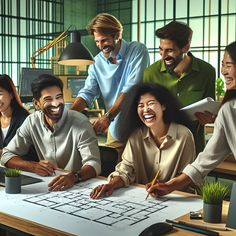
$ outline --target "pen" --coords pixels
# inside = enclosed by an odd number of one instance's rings
[[[225,231],[230,230],[224,226],[218,226],[212,225],[193,223],[191,222],[177,221],[177,223],[185,224],[190,226],[194,226],[204,229],[210,229],[222,231]]]
[[[198,123],[196,133],[198,133],[200,129],[201,125],[202,124]]]
[[[166,222],[171,224],[171,225],[175,227],[180,228],[194,232],[205,235],[213,236],[217,236],[220,234],[217,232],[205,229],[200,228],[196,226],[190,226],[186,224],[181,223],[176,221],[168,220],[167,218]]]
[[[152,182],[150,187],[152,187],[155,183],[160,173],[160,169],[159,169],[156,174]],[[149,196],[150,194],[149,191],[145,199],[146,201]]]

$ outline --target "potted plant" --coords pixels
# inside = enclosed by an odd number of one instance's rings
[[[8,168],[6,169],[5,170],[5,192],[8,193],[12,194],[15,193],[20,193],[21,191],[21,171],[17,169],[14,169]]]
[[[220,77],[216,79],[216,97],[218,101],[221,101],[223,98],[225,94],[224,84],[224,80],[223,82],[222,77],[221,79]]]
[[[205,222],[214,223],[219,223],[221,222],[222,212],[222,202],[224,198],[228,193],[229,191],[228,186],[219,182],[205,182],[201,188],[201,192],[203,200],[203,218]]]

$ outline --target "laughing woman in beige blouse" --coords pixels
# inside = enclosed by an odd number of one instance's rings
[[[108,178],[108,183],[100,185],[93,189],[90,196],[95,199],[106,196],[110,196],[114,190],[122,187],[126,187],[133,183],[146,184],[151,182],[158,170],[160,173],[158,179],[159,182],[164,182],[179,175],[187,164],[191,163],[195,157],[195,147],[193,137],[191,131],[184,125],[188,125],[187,118],[184,113],[179,111],[179,107],[176,100],[168,90],[162,86],[157,84],[142,83],[135,86],[128,92],[120,114],[119,129],[120,139],[127,141],[125,149],[122,157],[122,161],[117,165],[115,170]]]

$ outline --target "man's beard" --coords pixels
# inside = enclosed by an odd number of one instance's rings
[[[46,116],[53,121],[56,122],[61,119],[64,109],[64,104],[62,103],[63,104],[59,104],[57,107],[53,106],[48,106],[42,109],[42,110],[45,115]],[[55,109],[58,109],[58,112],[55,112]]]
[[[175,68],[180,62],[183,58],[183,53],[181,53],[175,58],[174,58],[170,56],[167,57],[164,61],[166,68],[169,73],[173,73],[173,72]],[[173,60],[173,63],[169,65],[167,63],[166,65],[166,60],[169,60],[167,59],[172,60]]]
[[[112,45],[108,45],[104,46],[105,47],[101,50],[103,51],[105,57],[108,58],[114,56],[116,56],[114,55],[118,52],[116,52],[116,48],[119,47],[120,43],[119,45],[120,40],[115,40],[114,38],[113,43]],[[108,49],[105,53],[103,50],[106,49],[107,47]]]
[[[104,47],[103,50],[107,48],[108,48],[108,51],[104,52],[103,52],[105,57],[108,58],[111,56],[114,50],[116,45],[108,45]]]

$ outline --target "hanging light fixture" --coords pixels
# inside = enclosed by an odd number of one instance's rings
[[[81,36],[79,31],[74,31],[70,32],[70,42],[61,54],[58,63],[60,64],[70,66],[82,66],[89,65],[94,63],[94,60],[92,55],[89,51],[81,42]]]

